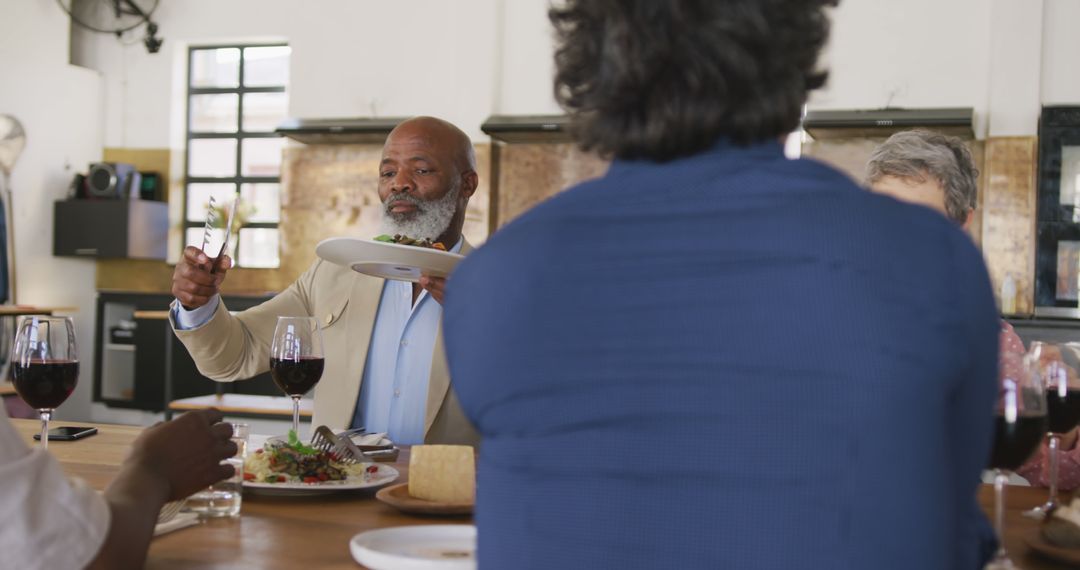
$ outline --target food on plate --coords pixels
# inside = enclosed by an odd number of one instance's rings
[[[429,238],[417,239],[399,234],[392,236],[385,234],[374,237],[374,241],[426,248],[434,249],[442,251],[447,251],[446,246],[440,242],[434,242]]]
[[[445,503],[473,503],[475,496],[475,463],[473,447],[465,445],[416,445],[411,448],[408,488],[409,495],[416,498]]]
[[[1063,503],[1054,509],[1050,513],[1044,520],[1041,531],[1044,538],[1050,543],[1059,547],[1080,549],[1080,499],[1075,498],[1068,504]]]
[[[318,450],[300,442],[294,430],[290,430],[288,441],[270,440],[261,448],[248,455],[244,463],[244,480],[257,483],[305,483],[314,484],[330,482],[367,481],[378,474],[378,467],[372,463],[343,464],[333,454]]]

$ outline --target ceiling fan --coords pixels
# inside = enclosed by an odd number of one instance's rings
[[[164,40],[157,38],[158,26],[151,18],[158,6],[160,0],[57,0],[57,2],[73,23],[94,32],[115,35],[120,39],[125,33],[145,25],[146,31],[143,42],[149,53],[158,53]]]

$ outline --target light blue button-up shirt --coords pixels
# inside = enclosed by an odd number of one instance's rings
[[[371,432],[386,432],[394,442],[404,444],[421,444],[424,438],[426,404],[434,346],[442,315],[442,306],[424,290],[412,304],[412,283],[388,280],[384,284],[363,374],[361,392],[357,401],[351,427],[363,426]],[[220,300],[217,295],[207,304],[189,312],[176,303],[175,319],[179,329],[197,328],[210,320]],[[460,240],[450,251],[459,253],[462,245]]]

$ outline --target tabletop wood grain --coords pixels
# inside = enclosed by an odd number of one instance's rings
[[[245,493],[241,518],[209,521],[156,538],[151,547],[146,568],[155,569],[207,568],[211,569],[258,568],[295,570],[299,568],[354,569],[358,567],[351,557],[348,544],[351,537],[363,531],[394,526],[428,524],[469,524],[470,517],[424,517],[404,514],[374,499],[373,489],[328,495],[295,497],[275,497]],[[142,430],[136,427],[97,424],[99,435],[73,442],[50,442],[49,449],[71,475],[83,478],[93,487],[103,489],[116,473],[131,443]],[[1023,511],[1042,503],[1046,496],[1046,489],[1014,486],[1008,488],[1006,499],[1006,544],[1014,561],[1025,570],[1054,570],[1071,568],[1066,564],[1048,560],[1030,549],[1023,537],[1038,527],[1038,522],[1022,516]],[[12,420],[27,442],[33,444],[32,435],[40,429],[39,422],[32,420]],[[993,488],[984,484],[979,490],[979,502],[988,514],[993,513]],[[409,452],[405,447],[394,467],[402,473],[399,481],[407,480]],[[57,422],[66,425],[92,425],[75,422]]]
[[[348,544],[352,536],[363,531],[394,526],[430,524],[470,524],[470,517],[423,517],[404,514],[374,499],[375,490],[361,490],[329,495],[294,497],[276,497],[245,493],[240,517],[236,519],[214,520],[155,538],[151,546],[146,567],[152,569],[203,568],[216,569],[249,568],[286,569],[355,569],[359,567],[352,559]],[[65,425],[95,425],[100,430],[97,435],[74,442],[50,442],[49,448],[70,475],[81,477],[95,488],[103,489],[118,470],[130,444],[142,429],[137,427],[61,422]],[[12,420],[29,444],[40,427],[39,422],[31,420]],[[398,462],[391,464],[402,473],[399,481],[407,480],[409,449],[403,449]]]

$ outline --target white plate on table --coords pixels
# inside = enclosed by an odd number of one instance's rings
[[[375,570],[475,570],[477,566],[475,555],[476,547],[476,527],[472,525],[420,525],[386,528],[369,531],[355,535],[350,542],[350,551],[357,562]]]
[[[429,248],[424,248],[350,237],[339,237],[324,240],[316,246],[316,254],[326,261],[352,269],[358,272],[382,278],[402,281],[417,282],[423,274],[438,277],[446,277],[464,256],[457,254]]]
[[[329,481],[318,483],[286,482],[272,483],[249,481],[244,480],[243,485],[244,490],[265,495],[314,495],[375,488],[381,487],[389,484],[396,480],[400,474],[394,467],[383,463],[372,463],[379,469],[375,474],[366,478],[358,477],[351,477],[342,481]],[[278,436],[272,437],[264,435],[251,434],[248,441],[248,449],[250,453],[263,448],[266,442],[271,439],[278,439]]]
[[[381,487],[391,483],[399,477],[399,472],[391,466],[385,464],[373,463],[379,471],[366,479],[358,477],[351,477],[342,481],[326,481],[318,483],[286,482],[274,483],[243,481],[243,488],[259,494],[274,495],[314,495],[366,489],[372,489]]]
[[[400,474],[388,464],[374,463],[378,467],[379,472],[366,480],[352,477],[345,480],[335,481],[323,481],[323,483],[294,483],[290,480],[283,483],[256,483],[256,481],[244,481],[244,489],[261,494],[320,494],[333,492],[352,491],[363,489],[375,489],[392,483]]]

